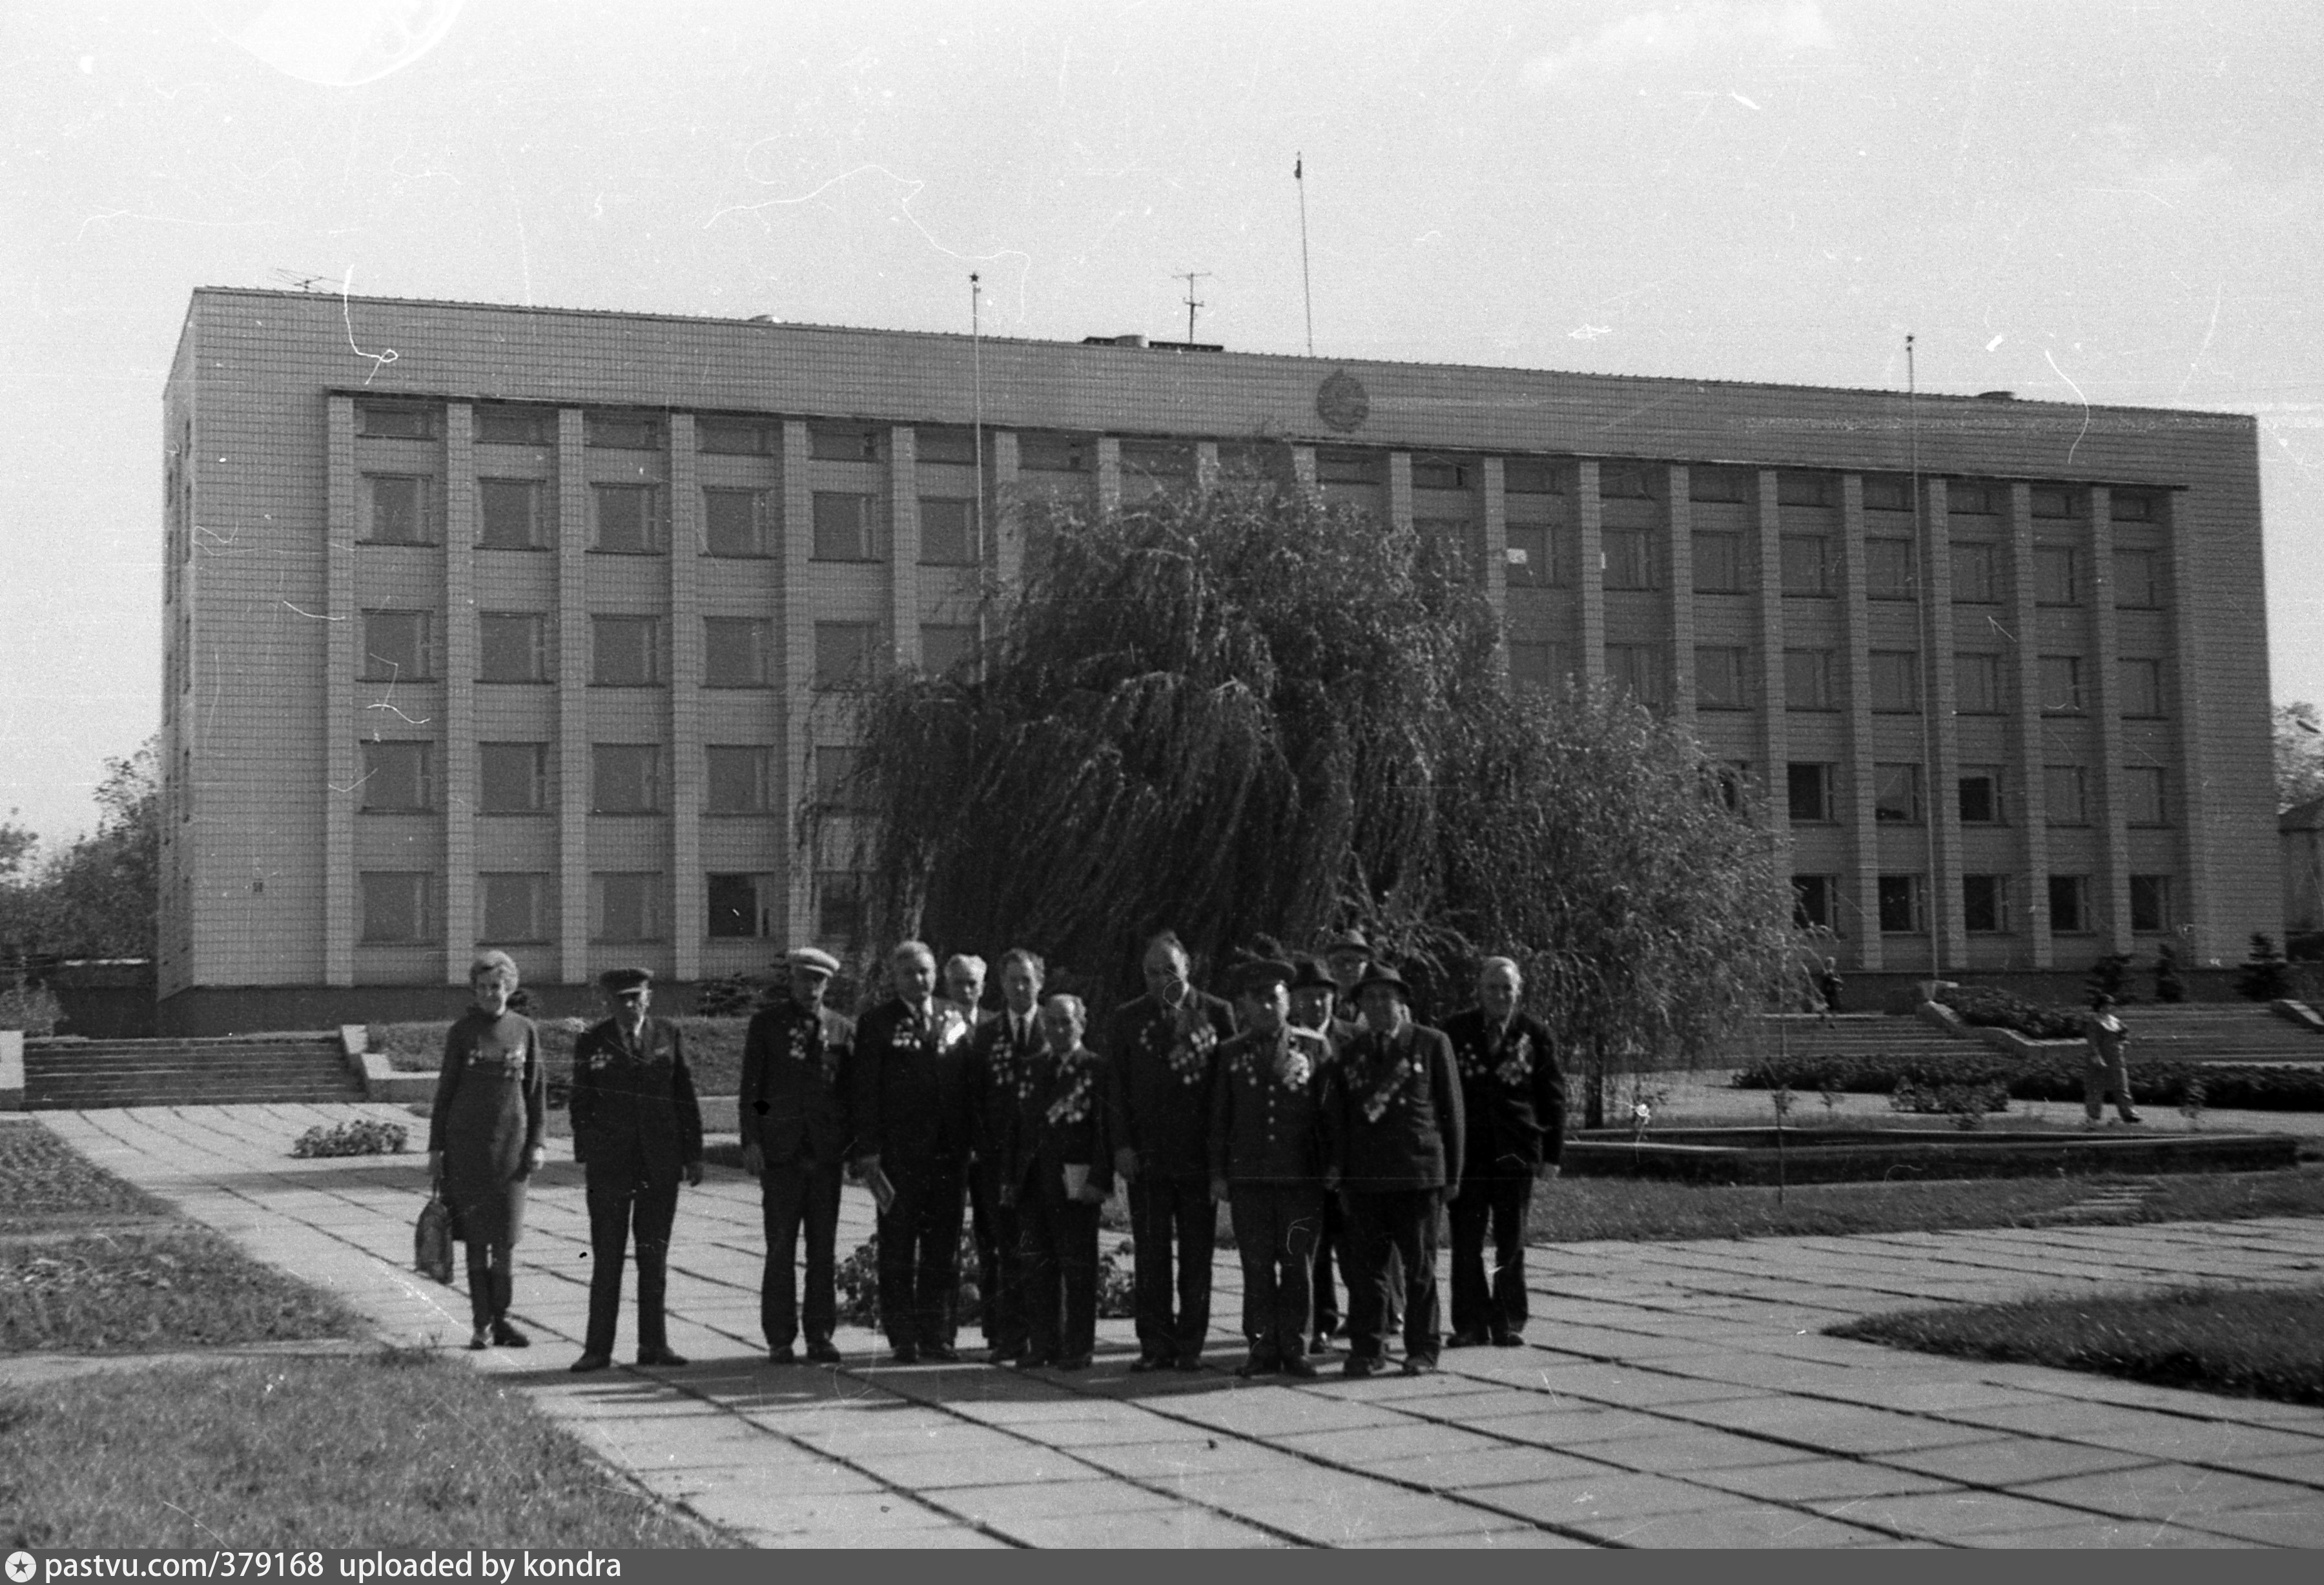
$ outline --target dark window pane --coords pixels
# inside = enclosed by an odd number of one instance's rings
[[[1920,901],[1920,877],[1916,875],[1881,875],[1877,880],[1877,901],[1881,929],[1886,933],[1914,933],[1922,929]]]
[[[367,872],[359,877],[363,918],[362,939],[365,944],[423,944],[435,938],[431,912],[429,907],[429,876],[422,872]]]
[[[1789,818],[1795,822],[1822,822],[1833,818],[1831,790],[1831,768],[1829,764],[1794,762],[1787,766],[1787,786]]]
[[[770,750],[759,745],[714,745],[706,748],[706,811],[715,814],[755,814],[764,812],[768,806],[767,789],[770,779]]]
[[[648,744],[600,744],[593,746],[593,812],[603,814],[636,814],[655,812],[659,807],[659,746]]]
[[[541,410],[484,405],[475,409],[475,441],[484,444],[532,445],[553,445],[556,436],[555,413]]]
[[[487,873],[480,875],[482,933],[487,942],[496,944],[544,941],[549,935],[544,898],[549,877],[526,873]]]
[[[545,680],[544,618],[534,613],[481,613],[479,620],[479,679],[487,682],[523,683]]]
[[[712,874],[706,877],[706,895],[708,908],[708,935],[715,939],[750,938],[761,935],[759,877],[750,874]]]
[[[814,528],[814,555],[817,559],[844,560],[864,560],[872,558],[872,530],[873,497],[865,494],[816,492],[813,495]]]
[[[815,632],[815,687],[825,689],[852,689],[868,687],[872,677],[872,625],[866,623],[818,623]]]
[[[659,449],[662,444],[659,419],[650,415],[591,413],[586,416],[586,442],[591,447],[645,450]]]
[[[595,656],[593,682],[605,686],[650,686],[659,680],[659,622],[651,617],[600,616],[592,618]]]
[[[482,813],[535,813],[545,808],[546,744],[520,742],[488,742],[480,744],[479,806]]]
[[[416,439],[429,439],[437,437],[437,409],[428,407],[363,403],[358,408],[359,433],[366,438]]]
[[[2087,932],[2092,928],[2088,898],[2089,878],[2083,875],[2053,875],[2048,878],[2051,929],[2054,933],[2075,934]]]
[[[364,772],[362,787],[362,807],[368,812],[421,812],[432,807],[431,744],[408,742],[374,742],[362,744]]]
[[[705,544],[710,555],[741,557],[761,555],[764,549],[762,529],[767,500],[765,492],[749,489],[709,488],[704,489]]]
[[[757,618],[706,617],[705,686],[710,687],[746,687],[764,686],[767,681],[768,624]]]
[[[697,447],[701,452],[739,455],[769,455],[774,451],[774,425],[759,420],[701,417],[696,419]]]
[[[536,480],[487,478],[477,481],[480,524],[479,543],[485,548],[527,549],[537,548],[541,542],[540,524],[540,482]]]
[[[368,475],[370,507],[369,542],[387,544],[421,544],[429,543],[426,478],[406,475]]]
[[[597,519],[596,549],[611,553],[650,553],[659,548],[659,490],[654,485],[598,484],[592,487]]]
[[[1877,538],[1866,542],[1866,570],[1868,596],[1874,599],[1909,600],[1915,594],[1911,540]]]
[[[945,566],[972,566],[981,560],[974,521],[974,502],[950,498],[923,498],[918,502],[921,541],[920,558],[924,564]]]
[[[1743,536],[1735,532],[1699,531],[1692,535],[1694,588],[1700,593],[1740,593],[1744,588]]]
[[[363,613],[364,650],[361,676],[364,680],[392,682],[429,677],[429,613],[416,611],[369,611]]]

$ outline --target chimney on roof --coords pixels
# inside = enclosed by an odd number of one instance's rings
[[[1993,390],[1978,392],[1977,400],[1992,401],[2015,401],[2015,392],[2007,390]]]
[[[1141,333],[1126,333],[1111,336],[1092,336],[1084,338],[1084,345],[1108,346],[1139,348],[1144,348],[1147,345],[1147,337]]]

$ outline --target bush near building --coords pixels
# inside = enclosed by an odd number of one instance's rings
[[[2080,1016],[2073,1011],[2038,1004],[2003,990],[1988,987],[1956,984],[1945,986],[1936,999],[1971,1026],[2006,1028],[2034,1039],[2072,1039],[2084,1036]]]
[[[739,1092],[743,1046],[748,1025],[746,1018],[678,1018],[697,1096],[730,1097]],[[397,1071],[432,1072],[439,1068],[448,1020],[370,1025],[369,1048],[388,1056]],[[562,1105],[569,1092],[575,1041],[587,1026],[579,1019],[538,1019],[543,1054],[548,1065],[551,1105]]]
[[[1890,1094],[1904,1084],[1929,1091],[1946,1086],[2002,1085],[2011,1099],[2080,1102],[2083,1097],[2084,1051],[2068,1050],[2021,1058],[1991,1052],[1902,1056],[1873,1055],[1817,1058],[1812,1064],[1763,1058],[1739,1069],[1732,1081],[1736,1088],[1763,1090],[1819,1083],[1837,1092]],[[2191,1086],[2199,1087],[2200,1105],[2219,1109],[2298,1111],[2324,1110],[2324,1069],[2172,1061],[2143,1062],[2133,1059],[2129,1071],[2134,1104],[2175,1106],[2186,1101]]]

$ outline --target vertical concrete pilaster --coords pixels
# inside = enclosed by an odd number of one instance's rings
[[[476,899],[478,760],[475,681],[478,672],[479,631],[475,591],[477,500],[475,483],[474,408],[469,402],[453,401],[447,405],[442,682],[445,702],[442,748],[444,766],[443,816],[445,860],[442,927],[445,982],[463,984],[480,929]]]
[[[889,566],[891,597],[890,613],[893,664],[898,667],[917,667],[921,660],[919,583],[920,532],[918,508],[915,430],[908,425],[890,427],[889,494],[891,505]]]
[[[1411,454],[1404,450],[1391,450],[1388,455],[1388,498],[1389,517],[1393,526],[1408,531],[1414,524]]]
[[[557,707],[558,711],[558,980],[565,984],[586,983],[591,972],[588,822],[591,793],[589,705],[590,626],[586,579],[590,498],[586,469],[584,412],[577,408],[558,410],[555,486],[556,595],[555,600]]]
[[[326,585],[328,614],[324,717],[328,731],[324,867],[323,982],[334,988],[353,985],[360,908],[354,842],[355,812],[361,805],[361,760],[355,687],[362,655],[362,622],[356,598],[355,567],[360,479],[356,475],[354,401],[343,394],[327,398],[327,435],[328,473],[326,540]]]
[[[813,542],[813,506],[809,471],[810,435],[805,420],[789,419],[782,424],[780,445],[781,538],[778,568],[784,677],[781,747],[773,786],[768,789],[770,806],[784,816],[781,839],[788,853],[791,823],[807,795],[814,699],[814,613],[809,578]],[[789,941],[801,943],[814,940],[814,862],[788,862],[785,910]],[[1011,441],[1007,453],[1013,465],[1013,437],[995,435],[996,453],[1002,439]],[[1009,547],[1012,538],[1004,528],[1000,544]]]
[[[1121,503],[1121,474],[1120,444],[1119,438],[1108,434],[1097,437],[1095,451],[1097,494],[1099,511],[1108,512],[1118,511]]]
[[[1214,440],[1197,440],[1194,449],[1194,482],[1198,490],[1206,492],[1217,487],[1221,469],[1219,444]]]
[[[2201,763],[2198,723],[2209,718],[2215,695],[2225,693],[2207,673],[2192,649],[2191,625],[2181,609],[2182,592],[2196,585],[2192,559],[2200,549],[2175,521],[2176,493],[2157,500],[2167,539],[2161,563],[2166,588],[2160,603],[2169,629],[2165,707],[2171,714],[2170,739],[2174,771],[2170,790],[2177,804],[2171,815],[2181,834],[2179,861],[2187,895],[2179,901],[2178,925],[2185,931],[2179,951],[2182,966],[2204,964],[2245,949],[2225,933],[2226,900],[2214,893],[2214,844],[2220,829],[2210,775]]]
[[[681,983],[699,979],[707,917],[701,856],[701,809],[704,784],[701,698],[706,636],[697,588],[704,537],[694,415],[679,411],[669,416],[666,475],[670,507],[668,569],[672,659],[666,742],[666,785],[669,788],[672,972]]]
[[[1508,662],[1508,602],[1506,475],[1503,458],[1489,456],[1482,460],[1480,484],[1482,523],[1482,576],[1485,596],[1497,622],[1497,661],[1505,674]]]
[[[1697,722],[1690,468],[1684,463],[1673,463],[1666,468],[1664,567],[1667,569],[1666,607],[1672,647],[1672,715],[1675,721],[1692,732]]]
[[[1921,705],[1926,742],[1933,746],[1926,775],[1930,805],[1924,816],[1936,823],[1937,864],[1930,882],[1932,906],[1938,907],[1947,965],[1966,965],[1967,954],[1962,876],[1962,843],[1959,805],[1959,760],[1954,676],[1954,638],[1950,573],[1950,530],[1946,482],[1941,477],[1927,481],[1925,563],[1922,574]]]
[[[1788,794],[1788,746],[1778,475],[1774,469],[1758,470],[1752,530],[1757,567],[1755,610],[1762,668],[1760,716],[1767,790],[1766,808],[1780,874],[1791,873],[1791,840]]]
[[[2011,485],[2008,495],[2009,631],[2015,635],[2008,683],[2014,702],[2013,747],[2017,764],[2011,769],[2022,807],[2022,858],[2029,893],[2024,912],[2034,968],[2047,969],[2054,964],[2053,921],[2050,913],[2047,802],[2032,525],[2029,485],[2022,481]]]
[[[1575,509],[1579,542],[1577,585],[1580,598],[1580,675],[1593,684],[1603,681],[1606,674],[1603,525],[1600,461],[1582,457],[1576,467]]]
[[[1020,582],[1024,568],[1024,538],[1023,515],[1016,497],[1019,476],[1019,456],[1017,434],[1010,430],[987,430],[991,447],[991,473],[988,486],[991,498],[986,506],[988,520],[994,527],[995,577],[1005,590]]]
[[[1877,908],[1877,874],[1880,868],[1874,744],[1869,687],[1869,622],[1862,475],[1851,472],[1841,475],[1842,604],[1845,675],[1847,678],[1845,746],[1848,788],[1843,806],[1849,835],[1849,868],[1856,895],[1851,901],[1857,967],[1876,972],[1885,965]],[[1925,586],[1915,590],[1916,599],[1926,600]],[[1844,916],[1840,925],[1852,926]]]
[[[2089,491],[2085,558],[2089,565],[2086,585],[2090,612],[2086,628],[2097,744],[2096,760],[2107,901],[2107,953],[2129,953],[2134,944],[2129,899],[2130,862],[2118,659],[2118,620],[2115,605],[2110,492],[2103,485]]]

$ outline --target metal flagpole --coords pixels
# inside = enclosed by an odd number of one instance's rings
[[[1940,799],[1946,790],[1938,787],[1934,682],[1936,616],[1932,597],[1935,551],[1925,512],[1918,438],[1914,335],[1905,336],[1908,376],[1908,420],[1912,493],[1920,570],[1921,659],[1917,668],[1923,715],[1924,856],[1926,880],[1923,906],[1927,912],[1931,980],[1941,978],[1941,920],[1943,890],[1938,871],[1936,831]]]
[[[973,271],[969,277],[972,299],[973,451],[976,510],[975,522],[977,554],[982,558],[985,542],[985,497],[982,414],[981,348],[981,302],[978,273]]]
[[[1305,201],[1304,175],[1304,154],[1295,154],[1295,182],[1298,189],[1302,245],[1303,295],[1305,309],[1306,353],[1312,357],[1314,352],[1313,330],[1312,299],[1312,285],[1310,277],[1306,208]]]

